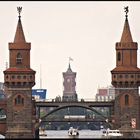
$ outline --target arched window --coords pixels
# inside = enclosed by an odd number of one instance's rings
[[[17,64],[21,64],[22,62],[22,58],[21,53],[17,53],[16,62]]]
[[[129,105],[129,95],[125,95],[125,105]]]
[[[18,95],[15,99],[15,105],[23,105],[24,103],[24,99],[25,98],[21,97],[21,95]]]
[[[117,54],[117,58],[119,62],[121,59],[121,55],[119,51]]]

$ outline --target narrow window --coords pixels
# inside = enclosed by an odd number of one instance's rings
[[[23,76],[24,79],[26,79],[26,76]]]
[[[120,52],[118,52],[117,57],[118,61],[122,60],[121,59],[121,55]]]
[[[19,94],[15,99],[15,105],[23,105],[24,103],[24,98],[22,98]]]
[[[16,62],[17,64],[21,64],[22,62],[22,58],[21,53],[18,53],[16,58]]]
[[[12,79],[16,78],[14,77],[16,76],[12,75]]]
[[[118,76],[121,78],[124,76],[120,75]]]
[[[18,95],[17,100],[17,104],[20,104],[21,97],[22,96]]]
[[[127,95],[125,95],[125,105],[128,105],[129,103],[129,96]]]
[[[22,77],[19,75],[16,77],[19,79]]]

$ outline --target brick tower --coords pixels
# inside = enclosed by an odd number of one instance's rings
[[[129,25],[128,18],[128,14],[127,16],[128,11],[128,7],[125,7],[125,11],[126,13],[125,17],[125,21],[123,30],[120,42],[117,42],[116,45],[116,67],[111,71],[112,77],[112,84],[115,88],[115,114],[115,123],[116,128],[129,128],[138,129],[139,127],[139,96],[138,89],[140,85],[140,70],[137,66],[137,54],[138,44],[135,42],[133,42]],[[136,123],[135,125],[131,126],[131,123],[133,119]]]
[[[22,26],[20,12],[21,14],[22,7],[17,7],[19,13],[19,17],[16,31],[14,41],[15,42],[9,43],[9,68],[7,68],[4,72],[4,83],[6,88],[5,90],[7,97],[7,125],[6,138],[33,138],[33,134],[32,115],[32,88],[35,84],[35,71],[30,68],[30,55],[31,43],[26,42]]]
[[[63,84],[64,86],[63,97],[63,101],[77,101],[77,96],[75,88],[76,86],[75,77],[76,79],[76,72],[73,72],[71,69],[70,63],[69,61],[69,66],[66,72],[63,72],[63,76],[64,80]]]

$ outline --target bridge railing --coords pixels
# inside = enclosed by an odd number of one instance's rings
[[[85,99],[81,98],[76,101],[71,100],[69,101],[57,100],[53,98],[49,98],[51,99],[36,99],[36,102],[109,102],[112,100],[107,100],[99,101],[94,98],[83,98]]]

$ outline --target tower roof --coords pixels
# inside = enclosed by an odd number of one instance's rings
[[[24,33],[23,30],[21,21],[20,17],[21,17],[19,12],[19,18],[16,31],[14,41],[14,43],[25,42],[26,42],[25,39]]]
[[[121,41],[119,42],[133,42],[133,39],[132,38],[130,29],[128,19],[126,14],[126,17],[124,25],[123,32],[121,37]]]
[[[68,66],[67,72],[72,72],[72,70],[69,62],[69,68]]]

